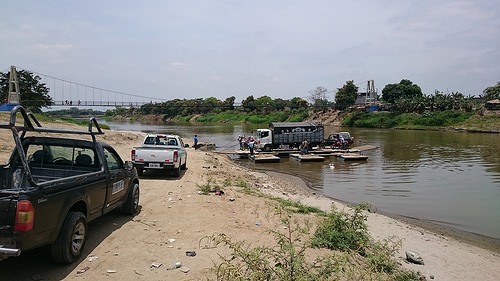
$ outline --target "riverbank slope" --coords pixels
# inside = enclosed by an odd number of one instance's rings
[[[339,127],[354,115],[359,114],[364,115],[365,122],[352,122],[351,126],[358,127],[407,129],[428,130],[433,130],[467,132],[496,133],[500,133],[500,110],[485,110],[480,114],[475,114],[468,117],[463,121],[459,122],[450,117],[436,117],[431,121],[419,119],[422,115],[414,113],[404,113],[400,116],[387,111],[373,112],[366,114],[360,109],[356,111],[342,111],[331,109],[324,111],[315,112],[312,110],[308,110],[308,117],[303,121],[312,122],[318,122],[325,125],[329,125]],[[217,114],[210,114],[212,122],[220,122],[224,123],[233,122],[250,122],[245,120],[260,120],[260,123],[268,123],[276,120],[274,115],[261,115],[257,114],[227,111]],[[149,122],[181,121],[182,122],[188,121],[192,123],[199,122],[198,118],[203,118],[204,114],[198,114],[190,116],[181,116],[171,119],[166,119],[164,115],[137,115],[131,116],[117,115],[112,117],[113,120],[137,120]],[[426,124],[450,124],[448,125],[424,125]],[[449,111],[449,115],[453,116],[456,112]],[[227,119],[230,117],[235,117],[237,114],[239,117],[235,119]]]

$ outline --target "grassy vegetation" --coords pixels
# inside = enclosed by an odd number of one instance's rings
[[[500,112],[493,112],[492,114],[486,115],[474,115],[469,118],[462,123],[461,126],[468,129],[469,131],[482,132],[500,132]]]
[[[36,118],[42,125],[43,127],[44,123],[53,122],[60,120],[64,122],[83,126],[88,126],[89,122],[89,120],[88,119],[82,120],[78,120],[68,117],[61,117],[55,118],[45,114],[36,113],[34,114]],[[110,127],[107,125],[103,124],[99,124],[102,130],[103,129],[108,129],[109,131]]]
[[[268,198],[278,202],[280,205],[287,209],[287,211],[294,213],[308,214],[313,213],[320,215],[326,215],[325,212],[324,212],[319,209],[318,208],[304,205],[299,202],[289,200],[275,197],[268,197]]]
[[[188,122],[192,119],[190,118],[193,118],[193,115],[190,115],[186,116],[179,116],[177,119],[177,121],[181,121]]]
[[[69,123],[75,124],[83,126],[88,126],[89,122],[89,120],[88,119],[84,120],[77,120],[72,118],[66,117],[60,117],[62,118],[58,118],[58,119],[63,121]],[[100,128],[103,129],[108,129],[109,131],[110,127],[108,125],[104,124],[99,124]]]
[[[458,111],[438,111],[434,112],[424,112],[423,114],[409,113],[392,113],[388,112],[368,113],[356,113],[349,116],[341,123],[346,126],[376,128],[398,128],[421,129],[432,129],[456,125],[461,124],[465,122],[474,115],[474,113]]]
[[[364,254],[369,241],[369,236],[367,232],[367,227],[365,221],[367,217],[362,211],[365,209],[366,205],[360,205],[355,207],[352,213],[349,213],[337,210],[335,206],[332,206],[332,210],[318,227],[314,236],[311,242],[314,247],[324,247],[333,250],[339,250],[343,251],[352,250]]]
[[[229,121],[236,122],[245,122],[257,124],[261,123],[280,122],[297,122],[302,121],[309,117],[309,111],[303,107],[302,109],[298,109],[279,111],[270,113],[262,112],[261,114],[249,113],[242,111],[237,110],[225,111],[221,113],[215,114],[205,114],[198,117],[196,119],[197,122],[225,122]],[[187,117],[179,116],[174,119],[180,121],[185,121],[190,120],[192,116]]]
[[[220,185],[217,184],[215,179],[211,177],[209,177],[206,182],[206,183],[199,185],[201,184],[196,184],[202,194],[206,195],[218,189],[220,189]]]
[[[219,114],[205,114],[196,118],[197,122],[213,122],[228,121],[226,120],[233,121],[239,121],[237,122],[245,121],[246,115],[239,111],[233,110],[229,111],[226,111]]]
[[[389,237],[380,241],[375,241],[369,236],[366,223],[366,209],[369,204],[362,204],[347,210],[339,210],[333,206],[330,212],[326,213],[316,208],[306,206],[298,202],[265,195],[254,188],[242,176],[208,178],[206,183],[199,186],[200,190],[209,192],[221,185],[225,187],[238,187],[236,191],[268,199],[271,207],[270,216],[277,216],[284,227],[265,231],[274,237],[274,242],[259,246],[246,241],[235,241],[223,233],[216,233],[201,238],[199,243],[201,248],[229,247],[230,254],[220,256],[210,269],[215,275],[217,280],[283,280],[287,281],[298,280],[391,280],[404,281],[419,280],[419,274],[401,268],[395,257],[401,246],[401,240],[396,237]],[[315,220],[310,216],[303,216],[303,214],[316,214]]]
[[[344,126],[374,128],[388,128],[411,129],[428,129],[435,130],[450,127],[459,127],[467,129],[471,131],[488,132],[498,132],[500,129],[500,119],[497,114],[491,115],[482,115],[480,111],[475,113],[453,110],[447,110],[445,111],[425,112],[421,114],[415,113],[405,113],[385,112],[367,113],[363,112],[359,113],[347,114],[342,124]],[[227,111],[217,114],[207,114],[196,117],[196,122],[245,122],[259,124],[274,122],[300,122],[308,119],[313,113],[312,111],[304,108],[288,110],[269,113],[263,112],[260,114],[246,112],[238,110]],[[176,117],[177,121],[189,121],[194,116],[190,116],[180,116]]]
[[[84,120],[78,120],[68,117],[62,117],[57,119],[65,122],[82,126],[87,126],[89,125],[89,121],[88,119]],[[109,126],[105,124],[99,124],[99,127],[101,127],[101,129],[105,129],[109,130]]]
[[[283,229],[271,229],[266,231],[274,237],[275,243],[269,246],[261,245],[254,245],[246,241],[234,241],[224,234],[214,234],[208,239],[204,236],[200,241],[208,242],[212,247],[223,246],[228,247],[232,252],[228,255],[220,255],[220,262],[215,262],[211,270],[216,276],[216,280],[283,280],[287,281],[298,280],[398,280],[402,281],[419,280],[419,275],[411,271],[403,270],[394,258],[401,245],[401,241],[393,236],[382,241],[372,241],[367,234],[364,217],[361,213],[362,207],[356,208],[354,212],[345,212],[334,209],[327,215],[310,240],[313,227],[309,220],[297,218],[283,205],[277,204],[275,208],[275,214],[281,218]],[[350,243],[348,239],[354,235],[362,237],[362,254],[357,250],[353,251],[349,248],[359,248],[359,244],[355,243],[341,251],[337,237],[343,237],[341,244]],[[323,241],[337,250],[318,250],[317,240]],[[348,222],[348,226],[340,220]],[[320,226],[329,226],[324,229]]]

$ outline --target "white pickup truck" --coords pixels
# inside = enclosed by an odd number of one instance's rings
[[[178,135],[147,134],[145,137],[140,147],[134,147],[131,152],[131,159],[134,166],[137,170],[139,176],[141,176],[145,170],[151,169],[152,170],[167,170],[172,171],[176,177],[180,176],[181,170],[186,169],[187,157],[187,153],[185,149],[186,146]]]

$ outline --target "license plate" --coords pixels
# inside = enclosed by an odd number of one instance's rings
[[[149,167],[152,168],[160,168],[160,163],[149,163]]]

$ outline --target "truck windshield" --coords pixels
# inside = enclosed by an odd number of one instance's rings
[[[269,132],[267,131],[257,131],[256,136],[257,134],[257,138],[264,138],[268,136],[269,136]]]
[[[346,132],[342,132],[341,134],[340,132],[340,136],[342,136],[342,138],[346,139],[350,139],[350,134]]]

